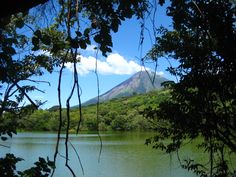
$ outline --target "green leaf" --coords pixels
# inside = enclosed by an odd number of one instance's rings
[[[89,45],[91,45],[91,42],[89,38],[88,38],[84,41]]]
[[[121,24],[120,20],[118,19],[114,19],[112,22],[111,27],[114,32],[117,32],[120,24]]]
[[[79,48],[79,41],[76,39],[71,39],[70,42],[72,48]]]
[[[95,42],[100,43],[101,41],[101,36],[100,35],[96,35],[94,38]]]
[[[32,38],[32,43],[34,46],[35,47],[39,45],[39,38],[35,36]]]
[[[82,36],[82,33],[80,31],[76,31],[77,36],[80,37]]]
[[[84,31],[84,35],[85,37],[89,37],[90,29],[91,28],[86,28]]]
[[[82,49],[86,49],[87,48],[87,44],[86,44],[85,40],[81,40],[80,39],[79,44]]]
[[[108,52],[112,52],[112,49],[110,48],[106,48],[107,53]]]
[[[165,2],[165,0],[159,0],[159,3],[162,7]]]
[[[47,35],[43,35],[41,39],[44,44],[46,45],[50,45],[51,44],[51,40],[49,36]]]
[[[39,38],[41,38],[42,34],[40,30],[36,30],[34,33],[34,35],[38,37]]]
[[[42,163],[46,163],[45,159],[41,157],[39,157],[39,162]]]
[[[16,52],[14,48],[12,47],[3,47],[3,51],[8,54],[12,55],[16,54]]]
[[[8,136],[12,138],[12,133],[11,132],[7,132]]]
[[[18,19],[16,22],[16,27],[18,28],[22,28],[24,25],[24,21],[22,19]]]
[[[2,136],[1,139],[2,141],[6,141],[7,139],[7,137]]]

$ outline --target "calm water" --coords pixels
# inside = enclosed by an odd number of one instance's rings
[[[101,134],[103,143],[102,152],[100,162],[98,162],[98,158],[100,149],[100,142],[98,136],[95,134],[91,134],[71,135],[70,140],[79,153],[84,169],[84,177],[194,177],[194,175],[185,170],[181,169],[178,161],[175,155],[167,155],[157,150],[153,149],[149,146],[144,145],[145,139],[153,135],[150,133],[131,132],[127,133],[116,132],[114,133],[109,133]],[[54,154],[56,138],[56,134],[50,133],[20,133],[9,141],[4,144],[10,146],[10,148],[6,148],[0,147],[0,154],[2,157],[4,153],[13,153],[17,156],[22,157],[26,160],[19,163],[18,169],[25,169],[31,166],[37,160],[39,156],[52,158]],[[63,157],[65,154],[64,140],[61,140],[60,145],[60,155],[57,160],[57,169],[54,177],[68,177],[72,176],[64,166],[65,160]],[[70,159],[69,163],[74,170],[77,176],[83,176],[79,163],[75,153],[70,146]],[[199,158],[201,157],[190,148],[186,148],[184,153],[180,154],[183,156],[194,156]]]

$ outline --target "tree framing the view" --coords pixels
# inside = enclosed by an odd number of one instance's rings
[[[158,106],[152,105],[144,111],[144,115],[153,121],[157,122],[157,136],[146,141],[147,144],[153,144],[155,148],[160,148],[168,153],[177,152],[182,146],[186,139],[193,141],[200,137],[202,139],[198,146],[209,153],[209,162],[206,166],[191,159],[181,163],[182,167],[193,171],[201,177],[228,177],[235,176],[235,172],[229,168],[229,161],[225,155],[226,151],[235,155],[236,147],[236,122],[235,118],[236,106],[236,84],[235,80],[236,70],[236,40],[235,21],[236,9],[235,1],[225,0],[171,0],[167,8],[167,15],[173,18],[173,29],[155,29],[155,43],[149,53],[144,57],[143,61],[150,59],[157,61],[159,57],[163,57],[175,59],[181,64],[177,67],[169,67],[169,72],[179,77],[179,82],[168,84],[171,95]],[[30,79],[34,76],[40,76],[47,72],[52,72],[56,67],[60,69],[58,80],[59,123],[55,154],[52,160],[40,158],[33,168],[21,172],[16,170],[16,163],[22,160],[9,153],[5,158],[0,158],[0,176],[53,176],[58,152],[59,141],[61,137],[62,119],[61,85],[65,63],[71,61],[74,65],[74,83],[67,101],[66,122],[66,136],[65,140],[66,152],[66,166],[70,171],[72,176],[76,176],[68,161],[68,154],[70,119],[70,101],[73,94],[77,94],[80,109],[81,111],[80,90],[76,68],[76,64],[79,60],[78,55],[80,51],[85,49],[94,42],[105,57],[112,48],[112,32],[117,32],[122,21],[134,17],[145,21],[144,14],[149,12],[150,8],[156,8],[157,2],[156,0],[151,7],[149,1],[143,0],[130,1],[120,0],[84,0],[80,1],[76,0],[43,1],[31,4],[23,3],[22,6],[13,6],[5,13],[1,14],[0,22],[0,93],[1,97],[0,106],[0,136],[3,141],[12,136],[17,131],[17,124],[23,115],[30,114],[34,109],[38,109],[42,102],[31,99],[28,93],[32,91],[42,91],[33,85],[39,81]],[[34,16],[35,8],[28,12],[29,9],[41,3],[45,3],[38,9],[45,23]],[[78,120],[77,133],[78,133],[82,116],[80,110],[80,120]],[[160,6],[167,2],[163,0],[158,0]],[[165,144],[167,139],[173,140],[170,144]],[[21,32],[26,29],[31,32],[25,34]],[[24,105],[25,98],[30,104]],[[14,0],[8,1],[14,4]]]
[[[40,81],[30,79],[33,76],[39,76],[44,74],[44,72],[52,72],[55,67],[60,67],[58,82],[59,120],[58,136],[54,158],[52,161],[41,158],[36,162],[34,167],[23,172],[16,171],[16,164],[20,159],[11,154],[7,154],[6,158],[1,158],[1,168],[0,172],[1,176],[53,176],[55,168],[55,164],[58,153],[58,147],[61,136],[62,118],[61,87],[62,73],[66,62],[70,62],[74,63],[74,83],[69,96],[66,102],[67,108],[66,133],[65,143],[66,149],[66,160],[65,165],[70,171],[73,177],[77,175],[72,170],[68,162],[68,145],[70,122],[70,102],[72,95],[76,92],[81,110],[80,91],[80,87],[78,81],[78,75],[76,69],[76,63],[80,61],[77,56],[80,50],[86,49],[92,43],[96,43],[98,48],[105,57],[107,52],[111,52],[112,42],[111,32],[117,32],[122,21],[132,17],[143,18],[143,15],[147,9],[148,2],[143,0],[133,1],[109,1],[105,0],[99,1],[89,1],[68,0],[64,1],[48,1],[38,9],[42,15],[44,19],[53,18],[52,24],[45,24],[41,23],[38,17],[33,16],[35,9],[27,12],[30,8],[38,4],[46,2],[47,1],[41,1],[33,3],[29,2],[24,2],[19,6],[15,6],[14,1],[9,1],[9,4],[4,4],[9,11],[2,13],[0,34],[1,42],[1,56],[0,60],[1,74],[1,95],[3,98],[0,103],[0,116],[1,124],[0,135],[2,140],[5,140],[15,132],[16,134],[17,124],[23,114],[31,113],[32,109],[37,109],[42,103],[31,99],[28,93],[31,91],[39,90],[32,84]],[[26,98],[31,104],[26,106],[21,102]],[[21,34],[23,29],[31,30],[29,34]],[[80,110],[80,119],[78,122],[77,133],[78,133],[82,116]],[[17,12],[21,12],[11,16],[7,16]]]
[[[230,160],[225,154],[235,155],[236,149],[236,82],[235,78],[236,72],[236,9],[236,5],[233,1],[225,0],[200,0],[194,1],[190,0],[182,1],[173,0],[167,10],[167,15],[173,18],[173,29],[169,30],[164,28],[157,29],[156,43],[144,59],[158,60],[158,58],[163,57],[172,58],[181,64],[177,67],[169,67],[169,72],[175,75],[179,78],[179,82],[175,84],[171,84],[170,88],[172,97],[161,103],[159,107],[153,108],[147,108],[144,112],[145,116],[150,119],[154,119],[157,123],[157,136],[151,138],[146,141],[147,144],[152,144],[156,148],[162,149],[168,153],[174,152],[178,152],[188,139],[191,143],[202,138],[197,147],[209,153],[209,163],[206,165],[193,161],[195,159],[185,160],[185,163],[181,163],[182,167],[191,170],[201,177],[211,177],[215,176],[220,177],[235,176],[235,171],[229,166]],[[165,139],[171,139],[171,143],[166,143]]]

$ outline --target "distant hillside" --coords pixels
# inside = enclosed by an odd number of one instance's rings
[[[152,72],[151,72],[142,71],[138,72],[131,77],[113,88],[100,96],[99,99],[100,102],[102,102],[110,100],[116,98],[132,96],[132,95],[139,94],[147,93],[153,90],[156,90],[161,88],[161,83],[165,81],[169,81],[167,79],[159,75],[156,75]],[[91,99],[84,103],[83,104],[84,106],[97,103],[97,97],[96,97],[92,99]]]
[[[157,127],[150,120],[145,118],[142,113],[144,110],[150,106],[154,106],[158,107],[161,102],[170,98],[170,92],[167,88],[162,90],[157,90],[149,92],[144,94],[134,95],[129,97],[125,97],[114,99],[104,102],[99,105],[99,111],[97,111],[97,105],[82,106],[82,121],[80,125],[80,130],[92,131],[96,131],[98,126],[99,130],[107,131],[114,130],[123,130],[127,131],[132,130],[152,130]],[[45,110],[35,110],[32,114],[28,115],[24,115],[19,121],[19,129],[23,131],[53,131],[53,132],[58,130],[59,121],[58,119],[59,111],[57,105],[51,109]],[[79,109],[70,109],[70,132],[75,133],[80,119],[79,114],[80,116]],[[61,131],[65,132],[67,127],[66,121],[67,119],[67,109],[62,109],[62,120],[63,122]]]

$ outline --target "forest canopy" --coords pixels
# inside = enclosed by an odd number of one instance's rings
[[[156,90],[146,94],[134,95],[130,97],[116,98],[99,104],[99,111],[98,115],[99,119],[99,122],[97,122],[97,105],[95,104],[90,105],[82,107],[82,111],[83,119],[81,123],[81,131],[86,131],[97,132],[97,123],[99,131],[152,131],[156,128],[151,120],[147,119],[141,114],[148,105],[153,105],[157,106],[161,102],[169,97],[169,90]],[[58,128],[58,121],[59,109],[58,105],[53,107],[45,110],[35,110],[32,114],[23,116],[19,123],[18,129],[21,131],[47,131],[56,132]],[[70,132],[75,134],[77,126],[77,121],[79,118],[79,111],[77,107],[73,107],[70,112],[71,116],[71,121]],[[66,132],[66,109],[63,109],[62,112],[62,131]]]

